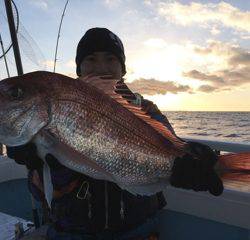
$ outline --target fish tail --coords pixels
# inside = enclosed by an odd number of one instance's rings
[[[225,187],[232,188],[239,191],[243,191],[250,192],[250,152],[247,152],[243,153],[233,153],[222,155],[219,156],[219,159],[216,168],[218,173],[222,179]]]

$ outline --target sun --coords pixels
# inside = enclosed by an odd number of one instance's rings
[[[179,94],[168,93],[164,95],[152,95],[154,96],[145,95],[144,97],[149,100],[152,101],[157,104],[158,108],[162,110],[163,111],[167,111],[182,110],[182,101],[179,95]]]
[[[150,49],[143,51],[141,51],[130,59],[129,60],[129,67],[133,70],[132,74],[128,74],[128,78],[129,80],[141,78],[146,78],[148,79],[153,78],[162,81],[179,81],[182,77],[182,72],[179,55],[177,53],[176,49],[172,48],[164,48],[163,50],[159,49],[153,49],[155,50]]]

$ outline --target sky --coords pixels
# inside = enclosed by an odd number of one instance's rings
[[[127,72],[125,79],[131,89],[156,103],[162,111],[250,111],[250,1],[242,0],[218,1],[185,1],[135,0],[69,0],[62,26],[58,51],[56,71],[75,78],[75,56],[77,43],[88,29],[94,27],[106,27],[118,35],[121,39],[125,48]],[[66,0],[16,0],[20,22],[18,35],[24,69],[25,73],[37,70],[53,71],[53,66],[58,29],[61,16]],[[3,0],[0,3],[0,31],[5,48],[9,45],[10,41]],[[13,53],[10,51],[7,55],[11,76],[16,75]],[[7,78],[3,57],[0,61],[0,79]]]

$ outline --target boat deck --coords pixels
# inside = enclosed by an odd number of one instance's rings
[[[4,213],[0,212],[0,239],[3,240],[7,240],[14,239],[15,237],[15,225],[21,223],[23,227],[24,232],[25,231],[30,228],[29,224],[31,224],[31,222],[21,218],[12,216]]]
[[[0,201],[0,240],[7,240],[14,239],[15,235],[15,224],[22,223],[24,230],[30,228],[26,225],[32,223],[32,218],[31,201],[27,187],[27,179],[17,179],[15,180],[11,180],[6,182],[0,183],[0,190],[2,197]]]
[[[191,215],[170,210],[167,208],[162,211],[160,216],[161,220],[160,229],[162,235],[162,239],[167,240],[199,239],[206,240],[216,239],[225,240],[250,240],[250,231],[247,229],[209,220]],[[31,202],[25,179],[17,179],[1,183],[0,184],[0,192],[2,197],[0,201],[0,222],[0,240],[8,240],[13,239],[14,229],[14,225],[19,221],[26,223],[26,221],[32,220]],[[16,217],[9,216],[11,215],[16,216]]]

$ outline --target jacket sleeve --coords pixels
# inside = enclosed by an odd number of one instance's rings
[[[136,93],[135,96],[136,96],[136,100],[134,103],[141,106],[143,110],[147,112],[152,118],[162,123],[175,135],[176,135],[174,130],[170,123],[169,122],[166,116],[162,114],[162,112],[158,109],[157,105],[153,103],[153,102],[143,98],[140,94]]]
[[[42,167],[43,166],[43,162],[39,157],[37,154],[36,148],[35,144],[31,143],[29,143],[24,145],[12,147],[7,147],[7,156],[12,159],[14,159],[16,163],[24,165],[26,165],[28,169],[38,169]]]
[[[24,154],[25,150],[25,145],[21,145],[23,146],[11,147],[7,147],[7,155],[9,158],[14,159],[16,163],[20,164],[25,165],[25,158]]]

